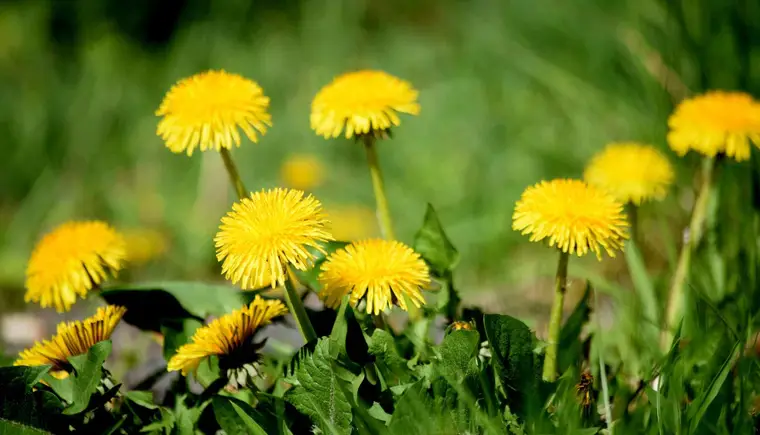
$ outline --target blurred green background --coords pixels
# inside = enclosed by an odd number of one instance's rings
[[[750,0],[515,0],[505,1],[407,0],[173,1],[61,0],[36,1],[5,0],[0,5],[0,130],[3,154],[0,166],[0,311],[23,310],[24,267],[36,240],[56,225],[69,219],[105,219],[120,228],[158,231],[166,248],[161,258],[131,268],[123,279],[220,279],[211,238],[234,197],[217,153],[197,153],[191,158],[169,152],[155,133],[157,118],[154,113],[167,89],[179,79],[209,68],[222,68],[259,81],[272,103],[273,127],[257,145],[246,141],[234,154],[249,190],[282,185],[281,167],[293,153],[313,156],[323,163],[324,180],[312,190],[328,210],[373,209],[372,191],[362,149],[346,139],[326,141],[309,130],[310,99],[337,74],[357,68],[379,68],[410,81],[420,92],[421,116],[404,117],[392,140],[381,144],[380,155],[399,238],[410,243],[423,218],[426,201],[434,205],[462,257],[457,279],[466,299],[497,309],[512,309],[526,299],[543,305],[542,293],[556,266],[553,252],[527,240],[510,229],[514,203],[525,187],[547,177],[580,177],[585,162],[608,142],[633,140],[651,143],[666,151],[678,169],[679,182],[665,202],[645,206],[642,215],[650,266],[667,268],[667,249],[674,251],[692,202],[693,158],[679,159],[665,147],[666,120],[675,103],[688,94],[712,88],[747,90],[757,96],[760,92],[760,3]],[[588,266],[620,280],[626,280],[620,260],[583,259],[573,266]],[[352,220],[369,234],[374,226],[371,215]]]

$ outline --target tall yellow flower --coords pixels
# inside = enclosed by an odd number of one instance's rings
[[[220,229],[215,238],[218,260],[223,262],[222,273],[235,284],[239,282],[243,289],[255,288],[262,283],[270,282],[273,289],[277,284],[284,285],[286,277],[285,267],[289,264],[300,270],[306,270],[312,263],[314,255],[308,248],[324,252],[320,243],[334,239],[325,228],[328,223],[320,202],[310,195],[306,196],[303,191],[277,188],[272,190],[257,192],[233,205],[233,210],[222,219]]]
[[[69,222],[61,225],[41,239],[36,246],[30,258],[26,273],[26,288],[25,301],[39,303],[43,308],[53,306],[59,312],[68,311],[78,297],[85,297],[88,291],[105,280],[109,274],[114,275],[122,268],[126,255],[125,243],[123,237],[107,224],[99,221]]]
[[[381,133],[401,123],[397,113],[417,115],[421,109],[417,101],[418,92],[407,82],[381,71],[363,70],[344,74],[336,78],[316,95],[312,103],[310,122],[317,134],[326,138],[336,138],[345,130],[345,138],[370,133]]]
[[[287,310],[282,302],[278,300],[266,300],[258,296],[249,305],[218,318],[207,325],[197,329],[191,338],[191,342],[181,346],[168,362],[168,371],[181,371],[184,376],[196,370],[198,366],[205,358],[215,355],[220,358],[219,363],[221,369],[227,371],[241,369],[245,364],[255,363],[258,359],[258,351],[261,345],[253,342],[255,333],[264,326],[270,323],[273,318],[286,314]]]
[[[179,153],[186,152],[189,157],[198,146],[201,151],[228,149],[232,149],[233,145],[240,147],[241,139],[239,128],[253,143],[258,141],[258,133],[264,135],[271,124],[271,115],[267,112],[269,105],[269,98],[264,95],[261,87],[255,82],[239,75],[221,71],[209,70],[181,80],[169,90],[155,115],[163,117],[158,125],[157,132],[172,152]]]
[[[418,254],[401,242],[378,239],[372,239],[356,242],[332,253],[322,265],[319,280],[323,287],[321,295],[328,307],[338,307],[344,295],[350,295],[350,302],[354,307],[366,296],[366,311],[376,315],[392,305],[398,305],[402,310],[407,310],[406,297],[418,308],[425,302],[421,292],[430,282],[428,267]]]
[[[40,342],[35,342],[34,346],[21,352],[18,359],[13,363],[17,366],[30,366],[51,365],[50,374],[60,379],[67,377],[72,368],[67,358],[85,354],[95,344],[108,339],[126,311],[124,307],[110,305],[98,309],[95,315],[84,320],[65,323],[60,323],[57,327],[57,332],[51,339]]]
[[[614,250],[622,247],[624,239],[628,237],[627,232],[628,224],[623,210],[624,206],[610,194],[600,189],[588,185],[583,181],[567,179],[558,179],[547,182],[543,181],[526,189],[517,203],[513,217],[513,229],[525,234],[530,234],[530,241],[540,241],[548,238],[549,246],[556,246],[563,252],[580,256],[590,251],[595,253],[600,260],[602,249],[614,257]]]
[[[301,190],[310,190],[320,185],[324,178],[324,166],[320,160],[316,156],[307,154],[295,154],[288,157],[281,168],[281,178],[288,187]]]
[[[591,185],[607,190],[623,203],[631,202],[638,205],[647,200],[660,200],[664,198],[674,178],[674,171],[668,159],[660,152],[652,146],[636,143],[614,143],[608,145],[603,151],[594,156],[586,168],[584,174],[584,179]]]
[[[711,91],[704,94],[682,101],[668,120],[670,130],[667,137],[670,147],[681,156],[692,150],[711,157],[722,153],[739,161],[747,160],[750,156],[750,141],[760,148],[760,104],[749,95],[741,92]]]

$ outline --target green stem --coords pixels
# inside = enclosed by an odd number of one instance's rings
[[[666,323],[662,343],[666,348],[670,346],[670,339],[672,339],[672,330],[676,328],[681,319],[685,294],[685,283],[690,267],[692,252],[696,247],[701,239],[707,214],[709,199],[714,186],[714,174],[717,161],[713,158],[704,158],[702,168],[702,177],[701,184],[688,229],[688,242],[683,245],[679,257],[670,290],[667,308]]]
[[[362,137],[364,143],[373,186],[377,209],[377,216],[382,235],[386,239],[391,240],[395,239],[391,217],[387,199],[385,192],[383,180],[375,145],[375,139],[373,135],[365,133]]]
[[[630,234],[631,240],[635,243],[637,247],[641,247],[639,244],[639,206],[633,203],[628,203],[628,214],[630,226],[631,233]]]
[[[286,291],[285,294],[285,299],[290,312],[296,321],[299,330],[304,338],[306,343],[308,343],[318,338],[316,333],[308,317],[307,313],[300,297],[295,287],[297,280],[289,266],[285,266],[287,277],[285,284]]]
[[[222,146],[220,153],[231,182],[234,188],[239,199],[247,198],[247,191],[240,177],[239,173],[235,164],[228,149],[223,147]]]
[[[560,334],[562,319],[564,300],[566,289],[569,254],[565,252],[560,252],[560,254],[555,282],[553,303],[550,318],[548,340],[548,344],[545,355],[543,370],[543,380],[551,382],[555,381],[557,376],[557,363],[558,343]]]

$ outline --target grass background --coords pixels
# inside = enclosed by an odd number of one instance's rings
[[[665,202],[646,206],[642,212],[649,267],[667,270],[694,197],[691,186],[696,159],[679,159],[665,146],[666,120],[675,102],[689,93],[716,87],[760,92],[760,4],[746,0],[603,0],[421,1],[313,0],[278,2],[176,0],[159,4],[148,1],[15,1],[0,3],[0,132],[3,154],[0,171],[0,311],[21,311],[25,264],[38,237],[67,219],[106,219],[121,228],[157,228],[169,239],[169,250],[161,261],[129,271],[133,278],[170,279],[220,279],[211,238],[233,198],[221,161],[214,152],[188,157],[170,153],[155,134],[157,118],[153,115],[167,89],[177,80],[208,68],[222,68],[257,80],[270,98],[274,126],[258,144],[246,142],[234,154],[249,190],[281,185],[280,167],[292,152],[316,155],[325,165],[326,181],[313,192],[330,209],[353,205],[373,207],[372,191],[361,148],[346,140],[325,141],[310,130],[308,120],[311,97],[337,74],[356,68],[379,68],[410,81],[419,89],[422,111],[419,117],[404,117],[391,142],[381,143],[380,155],[398,236],[409,243],[422,220],[426,202],[432,202],[462,257],[458,278],[465,297],[499,310],[542,298],[555,267],[554,253],[511,231],[513,204],[525,187],[542,179],[581,176],[584,163],[608,141],[646,141],[666,151],[677,167],[679,182]],[[591,269],[623,283],[627,280],[620,261],[573,261],[575,270]]]

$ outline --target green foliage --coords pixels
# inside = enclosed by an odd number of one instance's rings
[[[103,365],[111,352],[112,344],[107,340],[95,344],[86,354],[69,358],[69,362],[74,370],[66,379],[57,379],[49,375],[45,377],[45,381],[59,397],[69,404],[62,412],[67,415],[77,414],[85,410],[88,406],[91,398],[101,384],[101,380],[105,375]]]

